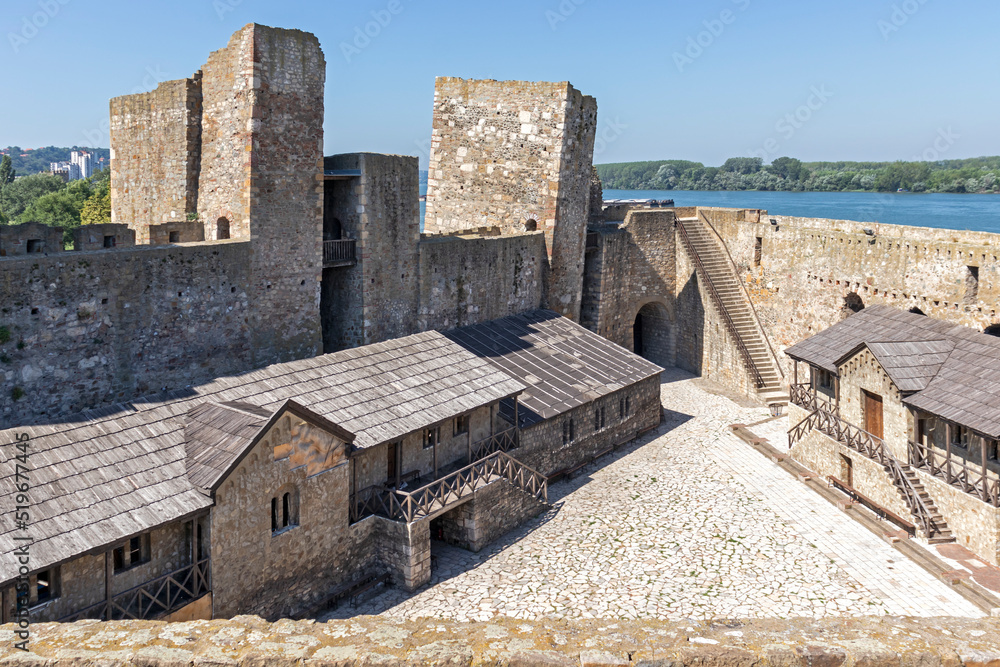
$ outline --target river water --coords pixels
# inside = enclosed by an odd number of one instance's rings
[[[605,199],[673,199],[676,206],[694,206],[766,209],[770,214],[800,217],[824,218],[951,229],[1000,233],[1000,195],[948,194],[905,194],[836,192],[832,193],[808,192],[804,193],[741,191],[638,191],[604,190]],[[420,209],[422,230],[425,204],[421,202]],[[422,186],[420,194],[426,194],[426,186]]]
[[[604,190],[605,199],[673,199],[676,206],[694,206],[766,209],[770,214],[800,217],[823,218],[975,231],[1000,233],[1000,195],[879,193],[834,192],[830,193],[812,192],[704,191],[636,191]]]

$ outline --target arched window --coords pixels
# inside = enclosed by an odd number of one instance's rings
[[[844,298],[844,308],[855,313],[859,312],[865,308],[865,304],[859,295],[855,292],[851,292]]]
[[[217,221],[216,226],[216,239],[221,240],[226,239],[230,239],[230,223],[228,219],[224,217],[220,217]]]
[[[537,231],[537,221],[533,219],[528,219],[524,224],[524,231],[529,232]]]
[[[299,525],[298,489],[287,487],[271,498],[271,526],[272,534],[276,534]]]

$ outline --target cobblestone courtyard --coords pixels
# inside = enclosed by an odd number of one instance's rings
[[[755,423],[769,418],[766,408],[742,407],[679,370],[666,371],[661,396],[669,418],[658,431],[581,472],[576,478],[550,487],[551,511],[521,527],[477,555],[435,542],[434,574],[430,585],[412,595],[393,588],[353,610],[345,605],[326,618],[380,613],[395,618],[435,617],[480,621],[495,617],[644,618],[682,619],[886,615],[982,617],[978,609],[733,435],[726,426],[734,422]],[[753,431],[781,447],[788,424],[783,418],[753,427]]]

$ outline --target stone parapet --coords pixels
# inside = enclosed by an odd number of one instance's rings
[[[29,653],[15,649],[15,625],[0,627],[1,662],[12,665],[56,667],[95,664],[111,667],[133,665],[182,667],[192,665],[305,667],[369,665],[393,666],[412,665],[503,665],[560,667],[625,665],[675,667],[911,667],[993,667],[1000,663],[1000,624],[994,619],[914,619],[894,617],[822,620],[805,619],[699,622],[589,620],[573,622],[555,620],[529,621],[502,618],[486,623],[463,624],[431,618],[409,622],[394,622],[370,616],[326,623],[282,620],[271,625],[256,617],[241,616],[229,621],[197,621],[185,623],[129,622],[32,625]]]

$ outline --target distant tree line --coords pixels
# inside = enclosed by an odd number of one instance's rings
[[[17,146],[11,146],[4,149],[0,149],[0,153],[6,154],[11,157],[13,167],[19,174],[23,176],[39,173],[49,173],[51,162],[69,162],[72,151],[84,151],[89,153],[93,156],[95,173],[100,167],[100,158],[105,158],[105,168],[110,164],[110,150],[79,147],[60,147],[50,146],[27,150],[21,148]]]
[[[674,160],[596,165],[605,189],[628,190],[696,190],[831,191],[894,192],[900,189],[916,192],[966,193],[1000,193],[1000,156],[930,162],[805,162],[789,157],[776,158],[767,166],[760,157],[750,158],[730,158],[720,167],[708,167],[698,162]]]
[[[0,224],[20,224],[30,222],[36,222],[64,229],[64,242],[71,242],[73,229],[83,224],[95,224],[111,222],[110,182],[110,168],[97,172],[89,179],[83,179],[67,183],[60,177],[45,173],[34,174],[18,177],[17,171],[13,168],[10,156],[4,155],[0,160]]]

